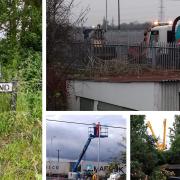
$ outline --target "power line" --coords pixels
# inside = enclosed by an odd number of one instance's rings
[[[82,123],[69,121],[65,121],[55,120],[46,119],[47,121],[52,122],[65,123],[72,124],[85,125],[90,126],[95,124],[92,123],[88,123],[90,124],[86,123]],[[113,128],[126,129],[125,127],[119,126],[103,125],[100,125],[104,127]]]

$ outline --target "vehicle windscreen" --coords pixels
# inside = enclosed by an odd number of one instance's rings
[[[150,43],[157,43],[159,40],[159,31],[158,30],[155,30],[151,31],[150,39]]]

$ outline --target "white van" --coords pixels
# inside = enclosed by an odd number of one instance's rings
[[[172,42],[172,25],[165,25],[161,26],[158,26],[151,28],[149,40],[150,45],[152,42],[153,44],[156,43],[168,43]]]

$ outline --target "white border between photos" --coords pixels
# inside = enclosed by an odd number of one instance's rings
[[[46,178],[46,0],[42,0],[42,83],[43,81],[42,90],[42,179],[45,180]]]

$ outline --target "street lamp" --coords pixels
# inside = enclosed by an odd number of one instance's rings
[[[55,136],[51,136],[51,142],[52,154],[50,155],[53,155],[53,139],[57,137]]]
[[[51,142],[52,154],[50,152],[50,155],[52,155],[51,159],[52,158],[53,158],[53,146],[52,147],[53,143],[53,138],[56,138],[56,136],[51,136]],[[50,160],[50,166],[52,169],[52,165],[53,159]],[[50,175],[52,173],[50,169]]]
[[[60,155],[60,149],[55,150],[58,152],[58,161],[59,163]]]

